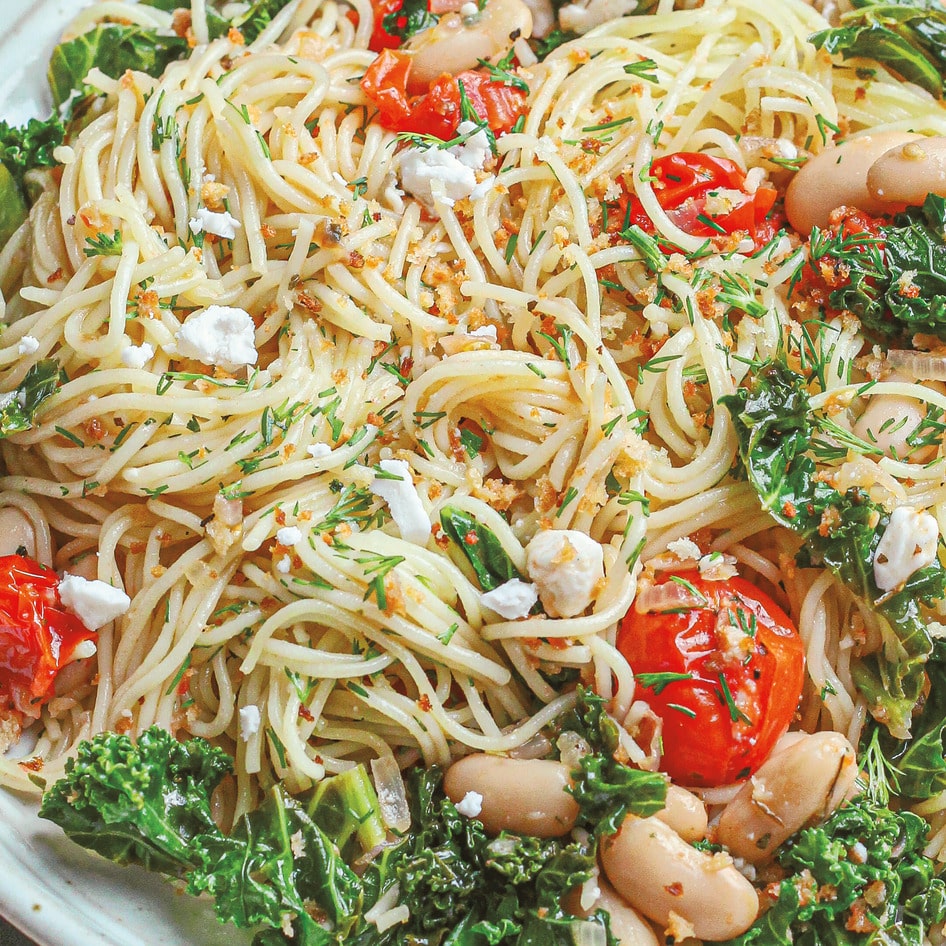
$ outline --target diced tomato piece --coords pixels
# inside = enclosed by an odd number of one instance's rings
[[[496,136],[508,132],[525,110],[526,95],[520,90],[491,80],[485,70],[467,70],[455,76],[445,74],[431,83],[427,91],[420,95],[409,95],[411,61],[407,55],[386,48],[369,67],[361,82],[361,88],[378,109],[381,125],[395,131],[433,135],[444,140],[453,138],[462,119],[460,84],[476,116],[487,123]]]

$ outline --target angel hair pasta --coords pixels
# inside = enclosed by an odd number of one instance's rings
[[[88,739],[106,733],[206,739],[235,758],[213,801],[224,826],[255,810],[270,787],[303,798],[333,777],[368,765],[384,802],[404,800],[402,774],[442,766],[456,811],[494,833],[565,835],[579,819],[600,842],[600,889],[593,850],[576,915],[593,943],[608,911],[612,942],[656,942],[653,934],[729,941],[762,921],[801,935],[774,882],[793,873],[796,830],[855,832],[831,820],[882,806],[864,825],[909,817],[917,862],[932,877],[946,840],[943,615],[946,203],[937,174],[946,124],[932,39],[913,36],[913,59],[872,43],[870,8],[844,13],[842,30],[797,0],[712,0],[685,6],[491,0],[478,4],[305,0],[219,6],[102,2],[82,10],[55,51],[50,74],[66,137],[35,138],[38,170],[12,165],[10,185],[33,206],[2,249],[0,548],[11,617],[2,678],[3,784],[23,792],[54,783]],[[604,831],[574,774],[595,752],[661,791]],[[889,911],[855,884],[813,918],[863,936],[904,915],[888,878]],[[662,836],[688,865],[686,878],[633,879]],[[548,776],[559,807],[523,825],[510,785],[540,793]],[[395,931],[417,914],[394,893],[377,910]],[[695,821],[660,820],[666,783]],[[941,915],[911,899],[919,946]],[[640,940],[620,932],[628,901],[642,914]],[[388,829],[412,823],[397,803],[383,807]],[[692,900],[698,882],[716,905]]]

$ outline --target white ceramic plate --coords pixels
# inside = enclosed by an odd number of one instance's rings
[[[36,817],[36,804],[0,790],[0,913],[43,946],[224,946],[241,946],[250,940],[232,928],[217,923],[207,905],[181,895],[161,879],[136,868],[123,869],[91,855],[69,842],[57,827]],[[61,30],[74,13],[86,5],[86,0],[2,0],[0,31],[0,117],[19,124],[32,116],[47,116],[51,107],[45,79],[47,60]]]

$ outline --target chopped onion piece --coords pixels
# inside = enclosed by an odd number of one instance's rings
[[[608,940],[604,926],[593,921],[583,920],[576,920],[571,926],[573,942],[578,946],[607,946]]]
[[[888,364],[895,368],[899,368],[911,374],[918,380],[933,380],[946,381],[946,357],[937,355],[909,350],[890,350],[887,354]]]
[[[411,820],[403,779],[397,763],[393,756],[388,755],[371,760],[370,765],[383,821],[391,829],[398,832],[405,832],[410,828]]]

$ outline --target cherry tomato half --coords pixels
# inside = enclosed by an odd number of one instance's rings
[[[60,669],[68,662],[76,647],[85,640],[96,640],[98,634],[86,628],[76,616],[62,609],[58,591],[59,578],[54,571],[27,557],[16,555],[0,556],[0,708],[12,708],[29,716],[37,716],[39,707],[52,696],[55,678]]]
[[[492,81],[488,73],[482,70],[467,70],[455,76],[445,74],[432,82],[427,91],[419,95],[409,95],[411,59],[406,54],[385,49],[370,65],[361,81],[361,88],[369,99],[378,109],[380,123],[389,130],[433,135],[444,140],[453,138],[462,119],[461,110],[460,81],[471,107],[480,119],[485,121],[497,136],[509,131],[525,110],[525,95],[521,90]]]
[[[677,582],[687,607],[668,606],[667,611],[639,613],[632,608],[620,624],[617,645],[630,664],[638,682],[636,696],[647,702],[662,722],[663,752],[661,767],[675,781],[685,785],[716,786],[747,778],[764,762],[794,716],[802,689],[804,673],[803,645],[792,621],[772,599],[742,578],[710,581],[695,570],[660,574],[656,583]]]
[[[654,190],[658,203],[677,227],[694,236],[716,238],[742,232],[748,234],[760,248],[773,237],[776,229],[775,223],[767,219],[778,193],[770,187],[760,187],[750,194],[745,187],[746,174],[731,160],[695,152],[679,152],[655,159],[651,167]],[[613,215],[609,217],[620,229],[626,221],[637,225],[647,232],[653,232],[655,227],[635,194],[621,200],[618,218]]]

